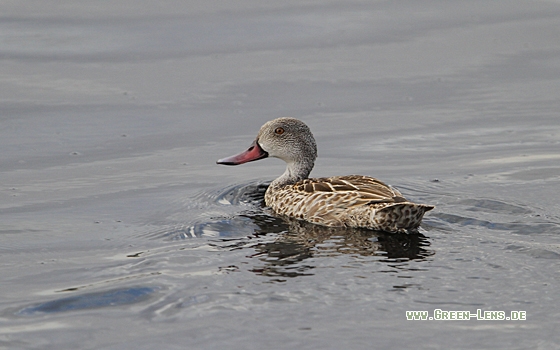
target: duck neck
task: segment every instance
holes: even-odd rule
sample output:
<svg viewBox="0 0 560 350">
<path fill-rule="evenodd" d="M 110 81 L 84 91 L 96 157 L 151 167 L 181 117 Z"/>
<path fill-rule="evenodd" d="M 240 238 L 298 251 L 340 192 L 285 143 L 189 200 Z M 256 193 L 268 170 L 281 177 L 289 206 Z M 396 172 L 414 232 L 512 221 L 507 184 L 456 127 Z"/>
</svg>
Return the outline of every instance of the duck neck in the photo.
<svg viewBox="0 0 560 350">
<path fill-rule="evenodd" d="M 293 162 L 292 163 L 288 163 L 285 172 L 271 183 L 270 187 L 281 187 L 294 184 L 299 181 L 306 179 L 309 175 L 314 166 L 314 162 L 301 163 Z"/>
</svg>

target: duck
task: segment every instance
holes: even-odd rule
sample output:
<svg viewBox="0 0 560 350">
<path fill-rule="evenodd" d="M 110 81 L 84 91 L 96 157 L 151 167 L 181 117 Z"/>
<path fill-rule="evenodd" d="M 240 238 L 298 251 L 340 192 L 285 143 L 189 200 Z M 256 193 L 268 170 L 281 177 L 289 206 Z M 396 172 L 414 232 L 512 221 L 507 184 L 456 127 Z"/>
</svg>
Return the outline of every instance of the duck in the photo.
<svg viewBox="0 0 560 350">
<path fill-rule="evenodd" d="M 375 178 L 361 175 L 351 175 L 313 178 L 309 178 L 317 157 L 317 144 L 309 127 L 303 121 L 289 117 L 282 117 L 267 122 L 262 126 L 255 139 L 247 150 L 235 155 L 217 160 L 218 165 L 238 165 L 271 157 L 278 158 L 286 162 L 286 171 L 270 183 L 264 195 L 265 204 L 276 214 L 305 221 L 324 226 L 362 228 L 393 233 L 408 233 L 417 232 L 425 213 L 433 209 L 434 205 L 418 204 L 408 200 L 396 189 Z"/>
</svg>

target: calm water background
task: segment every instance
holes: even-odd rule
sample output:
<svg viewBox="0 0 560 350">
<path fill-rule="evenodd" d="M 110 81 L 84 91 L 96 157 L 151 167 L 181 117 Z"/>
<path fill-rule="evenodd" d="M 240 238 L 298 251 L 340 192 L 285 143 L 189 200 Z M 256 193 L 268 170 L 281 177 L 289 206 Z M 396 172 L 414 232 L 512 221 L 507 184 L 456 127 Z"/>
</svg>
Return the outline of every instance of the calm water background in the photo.
<svg viewBox="0 0 560 350">
<path fill-rule="evenodd" d="M 2 1 L 0 11 L 0 348 L 71 349 L 443 348 L 560 349 L 558 322 L 560 315 L 560 204 L 560 1 L 286 1 L 268 4 L 258 1 L 36 1 Z M 319 156 L 313 176 L 361 174 L 377 177 L 399 188 L 408 198 L 438 206 L 425 219 L 421 234 L 412 236 L 324 228 L 276 219 L 261 206 L 263 186 L 283 171 L 282 161 L 270 159 L 233 168 L 215 166 L 215 160 L 247 148 L 265 120 L 291 115 L 305 120 L 318 138 Z M 405 310 L 525 311 L 527 321 L 406 321 Z"/>
</svg>

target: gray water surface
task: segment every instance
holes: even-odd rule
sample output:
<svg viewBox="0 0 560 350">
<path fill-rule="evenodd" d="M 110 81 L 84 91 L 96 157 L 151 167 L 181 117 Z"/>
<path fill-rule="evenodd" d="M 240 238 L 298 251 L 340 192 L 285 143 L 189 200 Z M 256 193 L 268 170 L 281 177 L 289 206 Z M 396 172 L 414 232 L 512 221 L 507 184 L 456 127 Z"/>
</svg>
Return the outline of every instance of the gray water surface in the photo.
<svg viewBox="0 0 560 350">
<path fill-rule="evenodd" d="M 0 12 L 0 349 L 309 349 L 433 348 L 559 349 L 560 257 L 560 4 L 556 1 L 355 1 L 262 3 L 257 1 L 220 2 L 130 1 L 106 2 L 45 1 L 2 3 Z M 303 119 L 315 134 L 320 153 L 312 176 L 359 174 L 374 176 L 398 188 L 408 199 L 437 206 L 426 216 L 418 235 L 393 235 L 376 231 L 327 228 L 275 217 L 261 202 L 267 183 L 283 172 L 284 164 L 275 158 L 233 167 L 217 166 L 215 160 L 248 148 L 262 123 L 281 115 Z M 444 310 L 526 312 L 526 320 L 406 321 L 406 310 Z"/>
</svg>

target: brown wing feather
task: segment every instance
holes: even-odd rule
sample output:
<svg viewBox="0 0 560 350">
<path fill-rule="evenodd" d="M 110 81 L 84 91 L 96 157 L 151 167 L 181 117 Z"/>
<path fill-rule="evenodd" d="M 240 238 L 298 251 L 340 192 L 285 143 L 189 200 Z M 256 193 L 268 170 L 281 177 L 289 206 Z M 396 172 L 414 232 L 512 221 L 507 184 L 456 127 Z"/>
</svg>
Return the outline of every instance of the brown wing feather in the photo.
<svg viewBox="0 0 560 350">
<path fill-rule="evenodd" d="M 351 198 L 362 204 L 401 202 L 406 201 L 399 191 L 374 178 L 358 175 L 351 175 L 347 176 L 338 176 L 326 178 L 312 178 L 301 181 L 293 185 L 294 190 L 301 192 L 314 193 L 331 192 L 335 196 L 340 196 L 346 199 Z"/>
</svg>

